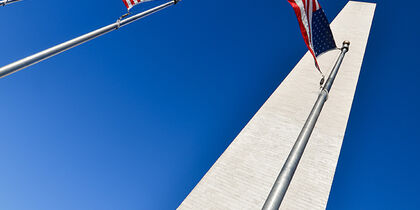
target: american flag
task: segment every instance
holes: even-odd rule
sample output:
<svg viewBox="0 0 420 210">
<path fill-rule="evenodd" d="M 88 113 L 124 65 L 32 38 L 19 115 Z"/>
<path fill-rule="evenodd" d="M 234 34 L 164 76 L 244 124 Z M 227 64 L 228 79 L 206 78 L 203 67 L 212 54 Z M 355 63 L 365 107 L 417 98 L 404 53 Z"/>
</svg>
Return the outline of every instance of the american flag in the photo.
<svg viewBox="0 0 420 210">
<path fill-rule="evenodd" d="M 309 50 L 314 58 L 316 67 L 319 69 L 319 66 L 316 57 L 322 53 L 332 49 L 337 49 L 334 39 L 333 35 L 329 26 L 328 20 L 323 10 L 319 4 L 317 0 L 287 0 L 292 6 L 296 14 L 300 27 L 304 40 Z"/>
<path fill-rule="evenodd" d="M 152 0 L 123 0 L 124 3 L 127 8 L 127 10 L 129 10 L 136 5 L 143 2 L 150 1 Z"/>
</svg>

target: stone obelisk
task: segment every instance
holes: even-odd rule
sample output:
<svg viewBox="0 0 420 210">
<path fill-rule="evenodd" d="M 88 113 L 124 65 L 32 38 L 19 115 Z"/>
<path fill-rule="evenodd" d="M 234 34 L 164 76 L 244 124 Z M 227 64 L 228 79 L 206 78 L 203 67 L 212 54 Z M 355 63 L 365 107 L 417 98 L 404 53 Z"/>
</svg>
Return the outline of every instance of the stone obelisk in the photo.
<svg viewBox="0 0 420 210">
<path fill-rule="evenodd" d="M 261 209 L 310 111 L 319 94 L 319 75 L 314 68 L 313 58 L 307 52 L 295 67 L 230 145 L 183 202 L 178 209 Z M 351 108 L 375 10 L 376 4 L 350 1 L 330 25 L 338 45 L 345 40 L 350 40 L 351 46 L 342 64 L 327 101 L 323 109 L 298 167 L 282 203 L 280 209 L 325 209 L 326 207 Z M 319 57 L 320 66 L 324 71 L 332 69 L 340 50 L 329 52 Z"/>
</svg>

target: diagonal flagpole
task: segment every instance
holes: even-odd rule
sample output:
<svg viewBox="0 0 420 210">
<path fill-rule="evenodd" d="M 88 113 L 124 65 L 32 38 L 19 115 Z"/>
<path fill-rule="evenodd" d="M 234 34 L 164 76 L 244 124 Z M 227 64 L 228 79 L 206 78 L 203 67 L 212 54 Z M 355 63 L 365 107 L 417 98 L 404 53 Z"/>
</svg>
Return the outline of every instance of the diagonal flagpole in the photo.
<svg viewBox="0 0 420 210">
<path fill-rule="evenodd" d="M 45 50 L 12 63 L 7 65 L 0 68 L 0 78 L 4 77 L 11 74 L 44 60 L 86 42 L 103 35 L 109 32 L 116 30 L 121 27 L 125 26 L 149 15 L 168 7 L 174 5 L 181 0 L 171 0 L 171 1 L 160 5 L 125 19 L 121 20 L 119 19 L 117 22 L 101 28 L 91 32 L 68 41 Z"/>
<path fill-rule="evenodd" d="M 341 49 L 341 53 L 332 70 L 324 86 L 319 94 L 318 98 L 313 107 L 311 112 L 306 121 L 293 147 L 288 156 L 286 161 L 283 166 L 280 173 L 277 178 L 266 200 L 262 209 L 265 210 L 278 210 L 290 184 L 294 174 L 298 166 L 300 160 L 314 128 L 323 107 L 328 98 L 329 93 L 345 55 L 349 49 L 350 41 L 344 41 Z"/>
<path fill-rule="evenodd" d="M 6 6 L 6 5 L 20 1 L 22 0 L 2 0 L 4 1 L 0 1 L 0 6 Z"/>
</svg>

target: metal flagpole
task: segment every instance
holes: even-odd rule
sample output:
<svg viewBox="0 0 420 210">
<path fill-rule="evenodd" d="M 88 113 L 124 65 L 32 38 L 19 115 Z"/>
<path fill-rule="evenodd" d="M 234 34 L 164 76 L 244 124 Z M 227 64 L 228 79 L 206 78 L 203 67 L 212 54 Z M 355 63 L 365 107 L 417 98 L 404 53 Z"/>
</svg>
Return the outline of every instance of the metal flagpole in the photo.
<svg viewBox="0 0 420 210">
<path fill-rule="evenodd" d="M 172 0 L 172 1 L 165 3 L 140 13 L 128 18 L 122 20 L 118 20 L 117 22 L 101 28 L 91 32 L 68 41 L 45 50 L 12 63 L 7 65 L 0 68 L 0 78 L 4 77 L 8 75 L 16 72 L 34 64 L 67 50 L 100 36 L 124 26 L 149 15 L 168 7 L 175 4 L 181 0 Z"/>
<path fill-rule="evenodd" d="M 0 6 L 6 6 L 6 5 L 20 1 L 22 0 L 2 0 L 4 1 L 0 1 Z"/>
<path fill-rule="evenodd" d="M 344 41 L 341 49 L 341 53 L 336 63 L 319 95 L 317 100 L 313 107 L 311 112 L 306 121 L 287 159 L 282 168 L 280 173 L 277 178 L 271 190 L 269 195 L 264 203 L 263 210 L 278 210 L 284 197 L 304 151 L 317 120 L 324 105 L 328 98 L 328 94 L 330 90 L 335 79 L 342 62 L 345 55 L 349 49 L 350 41 Z"/>
</svg>

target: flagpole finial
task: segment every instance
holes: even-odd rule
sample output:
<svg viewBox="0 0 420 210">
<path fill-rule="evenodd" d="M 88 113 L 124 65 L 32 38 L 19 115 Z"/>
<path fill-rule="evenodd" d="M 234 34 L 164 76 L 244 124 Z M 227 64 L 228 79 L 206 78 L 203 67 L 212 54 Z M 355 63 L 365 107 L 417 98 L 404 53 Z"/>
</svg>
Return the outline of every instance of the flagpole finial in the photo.
<svg viewBox="0 0 420 210">
<path fill-rule="evenodd" d="M 343 42 L 343 48 L 345 48 L 349 49 L 350 41 L 346 40 Z"/>
</svg>

